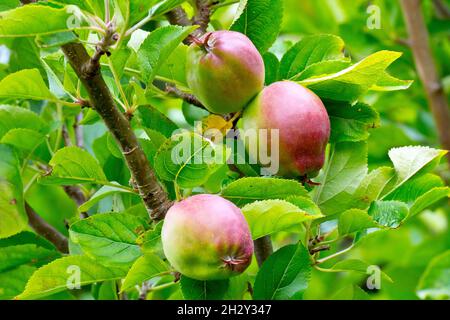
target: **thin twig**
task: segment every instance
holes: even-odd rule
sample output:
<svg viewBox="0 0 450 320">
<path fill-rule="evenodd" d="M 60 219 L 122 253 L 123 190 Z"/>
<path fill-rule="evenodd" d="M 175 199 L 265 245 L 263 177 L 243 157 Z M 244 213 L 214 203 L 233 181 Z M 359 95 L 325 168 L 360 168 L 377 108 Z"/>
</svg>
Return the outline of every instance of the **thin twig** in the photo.
<svg viewBox="0 0 450 320">
<path fill-rule="evenodd" d="M 76 117 L 75 122 L 73 126 L 75 134 L 75 138 L 76 144 L 79 148 L 84 148 L 84 143 L 83 128 L 81 124 L 80 123 L 83 117 L 83 113 L 80 112 Z"/>
<path fill-rule="evenodd" d="M 99 114 L 117 141 L 123 152 L 128 166 L 131 172 L 132 177 L 138 187 L 139 193 L 151 217 L 156 220 L 162 219 L 172 203 L 168 198 L 167 194 L 157 180 L 154 172 L 150 166 L 146 156 L 139 144 L 136 136 L 127 118 L 118 110 L 113 97 L 109 89 L 100 72 L 100 64 L 92 60 L 83 45 L 79 43 L 70 43 L 62 46 L 62 50 L 86 89 L 90 98 L 91 105 Z M 130 153 L 131 149 L 135 151 Z"/>
<path fill-rule="evenodd" d="M 325 262 L 335 258 L 341 255 L 346 253 L 351 250 L 354 246 L 353 243 L 352 245 L 343 250 L 340 251 L 330 255 L 321 259 L 316 260 L 315 264 L 321 264 Z"/>
<path fill-rule="evenodd" d="M 188 103 L 203 109 L 207 109 L 205 107 L 194 95 L 186 93 L 177 88 L 175 85 L 170 84 L 166 84 L 166 87 L 165 91 L 170 95 L 181 99 L 187 102 Z"/>
<path fill-rule="evenodd" d="M 440 19 L 444 19 L 446 20 L 450 19 L 450 10 L 448 6 L 441 0 L 433 0 L 433 3 L 436 9 L 437 14 Z"/>
<path fill-rule="evenodd" d="M 36 233 L 42 236 L 49 241 L 54 244 L 59 251 L 63 253 L 69 253 L 68 246 L 68 239 L 52 226 L 49 224 L 41 217 L 30 207 L 28 203 L 25 203 L 25 210 L 28 217 L 29 223 L 32 228 L 36 231 Z"/>
</svg>

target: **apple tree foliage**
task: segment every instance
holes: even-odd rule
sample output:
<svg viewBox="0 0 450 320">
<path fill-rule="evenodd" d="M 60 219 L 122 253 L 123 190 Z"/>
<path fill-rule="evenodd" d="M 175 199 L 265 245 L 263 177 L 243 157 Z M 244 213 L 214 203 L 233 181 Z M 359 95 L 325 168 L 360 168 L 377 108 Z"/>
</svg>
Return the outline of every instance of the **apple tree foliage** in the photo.
<svg viewBox="0 0 450 320">
<path fill-rule="evenodd" d="M 170 24 L 170 13 L 182 7 L 189 17 L 196 16 L 200 1 L 168 0 L 137 1 L 111 0 L 107 11 L 103 0 L 52 0 L 23 5 L 17 0 L 5 0 L 0 6 L 0 299 L 235 299 L 370 298 L 365 282 L 368 266 L 377 265 L 381 268 L 381 294 L 385 285 L 389 298 L 400 298 L 392 288 L 397 284 L 415 298 L 441 298 L 450 296 L 450 267 L 448 230 L 436 240 L 422 242 L 422 256 L 428 265 L 413 269 L 420 281 L 411 285 L 402 273 L 406 266 L 399 263 L 390 275 L 383 265 L 402 256 L 402 248 L 410 251 L 409 228 L 423 222 L 422 231 L 414 241 L 420 242 L 427 225 L 448 223 L 445 217 L 426 219 L 421 214 L 445 210 L 449 195 L 440 161 L 446 154 L 414 121 L 420 118 L 423 126 L 428 126 L 429 118 L 421 106 L 425 105 L 419 85 L 408 80 L 416 77 L 409 54 L 402 56 L 404 49 L 392 44 L 400 25 L 397 7 L 389 1 L 373 1 L 389 14 L 382 15 L 382 22 L 389 30 L 364 30 L 366 15 L 364 1 L 336 1 L 334 8 L 324 1 L 243 0 L 239 2 L 224 0 L 209 4 L 210 16 L 209 30 L 229 29 L 247 34 L 264 58 L 267 85 L 276 81 L 289 79 L 309 88 L 324 101 L 331 121 L 331 134 L 325 165 L 314 181 L 315 185 L 281 177 L 261 177 L 258 166 L 246 163 L 236 164 L 240 173 L 226 164 L 174 164 L 167 161 L 174 146 L 172 133 L 181 127 L 201 142 L 191 150 L 193 156 L 206 148 L 220 149 L 222 145 L 206 142 L 193 125 L 198 120 L 204 126 L 223 129 L 230 125 L 229 121 L 186 102 L 166 90 L 167 83 L 189 95 L 186 79 L 186 44 L 182 41 L 203 26 Z M 172 201 L 196 193 L 218 194 L 239 206 L 247 219 L 254 240 L 270 235 L 275 251 L 259 268 L 255 260 L 245 273 L 227 280 L 199 282 L 177 274 L 167 262 L 162 251 L 160 236 L 162 221 L 152 221 L 136 188 L 119 144 L 89 101 L 89 93 L 60 48 L 71 43 L 81 43 L 92 57 L 110 25 L 119 36 L 100 59 L 101 74 L 115 102 L 115 107 L 125 114 L 155 176 Z M 32 223 L 37 217 L 68 241 L 66 251 L 44 237 Z M 403 260 L 404 264 L 420 266 L 421 254 Z M 449 50 L 448 38 L 437 51 Z"/>
</svg>

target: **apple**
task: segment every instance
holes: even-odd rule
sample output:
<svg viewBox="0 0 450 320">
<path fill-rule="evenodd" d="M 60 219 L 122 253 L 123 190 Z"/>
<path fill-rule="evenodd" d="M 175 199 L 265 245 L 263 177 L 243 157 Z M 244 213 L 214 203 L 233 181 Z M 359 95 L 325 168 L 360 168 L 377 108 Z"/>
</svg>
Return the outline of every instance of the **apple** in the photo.
<svg viewBox="0 0 450 320">
<path fill-rule="evenodd" d="M 192 196 L 174 204 L 168 211 L 163 224 L 161 236 L 165 256 L 174 268 L 182 274 L 195 280 L 214 280 L 225 279 L 242 273 L 251 263 L 253 252 L 253 242 L 248 225 L 240 209 L 229 201 L 216 195 L 201 194 Z"/>
<path fill-rule="evenodd" d="M 210 112 L 218 114 L 226 114 L 240 111 L 263 89 L 265 76 L 264 62 L 259 52 L 250 40 L 242 33 L 231 31 L 218 31 L 207 33 L 192 43 L 187 52 L 187 79 L 188 85 L 192 92 L 197 98 Z"/>
</svg>

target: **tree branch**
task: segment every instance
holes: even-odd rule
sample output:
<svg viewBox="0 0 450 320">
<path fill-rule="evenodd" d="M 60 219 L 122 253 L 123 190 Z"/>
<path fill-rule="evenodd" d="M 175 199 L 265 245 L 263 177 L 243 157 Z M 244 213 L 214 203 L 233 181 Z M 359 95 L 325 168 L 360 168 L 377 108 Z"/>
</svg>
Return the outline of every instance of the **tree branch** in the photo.
<svg viewBox="0 0 450 320">
<path fill-rule="evenodd" d="M 270 236 L 265 236 L 258 239 L 254 240 L 254 250 L 257 261 L 259 266 L 261 267 L 261 266 L 273 252 L 273 248 Z"/>
<path fill-rule="evenodd" d="M 441 0 L 433 0 L 433 3 L 436 9 L 438 17 L 441 19 L 450 19 L 450 10 L 445 3 Z"/>
<path fill-rule="evenodd" d="M 213 4 L 209 4 L 210 0 L 197 0 L 195 1 L 196 5 L 196 13 L 193 18 L 192 20 L 192 24 L 198 25 L 200 27 L 194 31 L 192 35 L 196 37 L 198 37 L 206 33 L 210 20 L 211 10 L 210 6 Z"/>
<path fill-rule="evenodd" d="M 167 194 L 157 180 L 155 174 L 150 166 L 147 158 L 140 146 L 128 120 L 117 108 L 113 98 L 101 74 L 99 60 L 91 58 L 82 44 L 78 43 L 70 43 L 62 46 L 62 49 L 70 64 L 77 74 L 88 93 L 92 107 L 98 112 L 113 135 L 118 142 L 120 146 L 137 187 L 151 218 L 157 220 L 162 219 L 172 203 L 168 198 Z"/>
<path fill-rule="evenodd" d="M 188 103 L 203 109 L 207 109 L 205 107 L 194 95 L 186 93 L 177 88 L 175 85 L 170 84 L 166 84 L 166 92 L 170 95 L 181 99 L 187 102 Z"/>
<path fill-rule="evenodd" d="M 75 140 L 76 144 L 79 148 L 83 148 L 84 147 L 83 128 L 81 124 L 80 126 L 81 119 L 82 121 L 83 114 L 80 112 L 76 117 L 75 122 L 73 126 L 75 134 Z"/>
<path fill-rule="evenodd" d="M 25 203 L 25 210 L 28 217 L 29 222 L 30 226 L 34 229 L 36 233 L 42 236 L 49 241 L 54 244 L 59 251 L 63 253 L 69 253 L 68 246 L 68 239 L 52 226 L 49 224 L 42 218 L 30 207 L 28 203 Z"/>
<path fill-rule="evenodd" d="M 450 150 L 450 115 L 449 108 L 442 83 L 441 82 L 435 64 L 433 60 L 432 53 L 429 42 L 429 35 L 421 9 L 421 0 L 401 0 L 405 21 L 409 34 L 410 40 L 409 40 L 414 57 L 418 72 L 426 92 L 430 108 L 434 117 L 442 147 L 447 150 Z M 450 164 L 450 156 L 447 156 L 448 163 Z"/>
<path fill-rule="evenodd" d="M 188 18 L 187 14 L 184 9 L 180 6 L 173 9 L 166 14 L 166 17 L 170 23 L 170 24 L 175 25 L 184 26 L 188 26 L 192 25 L 192 21 Z M 193 42 L 192 41 L 189 36 L 183 40 L 183 44 L 189 45 Z"/>
</svg>

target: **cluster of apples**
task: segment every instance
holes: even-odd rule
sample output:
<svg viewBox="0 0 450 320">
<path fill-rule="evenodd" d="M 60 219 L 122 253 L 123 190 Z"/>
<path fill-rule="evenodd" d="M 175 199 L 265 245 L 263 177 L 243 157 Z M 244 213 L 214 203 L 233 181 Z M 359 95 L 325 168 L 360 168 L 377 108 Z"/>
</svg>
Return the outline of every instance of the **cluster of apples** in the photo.
<svg viewBox="0 0 450 320">
<path fill-rule="evenodd" d="M 187 53 L 187 78 L 188 84 L 193 93 L 210 112 L 218 114 L 225 114 L 244 111 L 238 125 L 241 130 L 277 129 L 279 133 L 279 174 L 283 176 L 314 176 L 324 165 L 325 150 L 330 134 L 330 122 L 326 109 L 319 97 L 309 90 L 293 81 L 279 81 L 264 88 L 265 72 L 263 59 L 253 43 L 243 34 L 231 31 L 208 32 L 190 46 Z M 240 209 L 227 200 L 215 195 L 207 195 L 203 194 L 190 197 L 175 204 L 167 213 L 162 231 L 163 249 L 168 260 L 179 272 L 194 279 L 202 280 L 225 279 L 243 272 L 251 262 L 253 251 L 253 243 L 247 223 Z"/>
</svg>

